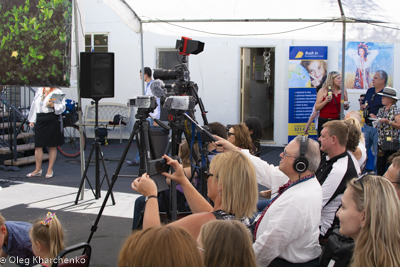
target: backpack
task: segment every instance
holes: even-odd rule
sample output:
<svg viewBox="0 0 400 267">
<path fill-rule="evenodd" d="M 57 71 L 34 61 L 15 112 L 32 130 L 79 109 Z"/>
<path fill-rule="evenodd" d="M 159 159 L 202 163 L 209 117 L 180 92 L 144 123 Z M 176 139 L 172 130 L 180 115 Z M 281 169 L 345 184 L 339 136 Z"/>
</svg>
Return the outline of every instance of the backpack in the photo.
<svg viewBox="0 0 400 267">
<path fill-rule="evenodd" d="M 354 246 L 354 241 L 352 238 L 344 236 L 339 233 L 339 227 L 335 227 L 328 239 L 324 252 L 320 260 L 319 267 L 325 267 L 329 266 L 338 267 L 344 267 L 348 266 L 351 260 L 353 254 Z"/>
</svg>

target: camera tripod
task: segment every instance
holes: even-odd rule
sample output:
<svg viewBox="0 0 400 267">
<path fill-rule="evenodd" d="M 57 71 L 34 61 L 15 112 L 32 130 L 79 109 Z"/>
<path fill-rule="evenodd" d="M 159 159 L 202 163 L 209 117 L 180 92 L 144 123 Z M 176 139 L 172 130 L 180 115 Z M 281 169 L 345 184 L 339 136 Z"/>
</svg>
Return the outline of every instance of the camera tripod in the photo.
<svg viewBox="0 0 400 267">
<path fill-rule="evenodd" d="M 85 168 L 85 170 L 82 176 L 81 181 L 78 192 L 76 197 L 75 204 L 78 204 L 78 200 L 81 192 L 83 189 L 83 185 L 86 178 L 90 187 L 96 199 L 100 198 L 101 185 L 102 185 L 105 178 L 110 190 L 111 188 L 110 182 L 105 162 L 101 148 L 101 144 L 99 140 L 98 133 L 98 103 L 99 99 L 94 99 L 95 107 L 95 137 Z M 93 154 L 95 151 L 95 192 L 93 192 L 93 188 L 87 176 L 87 174 L 90 164 L 91 159 Z M 100 183 L 100 172 L 99 157 L 101 160 L 105 174 L 102 181 Z M 115 206 L 115 200 L 113 195 L 111 191 L 112 202 Z"/>
<path fill-rule="evenodd" d="M 91 228 L 91 233 L 88 239 L 87 243 L 90 243 L 94 233 L 97 230 L 98 224 L 107 202 L 110 195 L 112 195 L 112 190 L 116 182 L 119 175 L 121 169 L 123 165 L 127 154 L 132 143 L 134 136 L 139 133 L 140 137 L 140 164 L 139 175 L 141 175 L 145 172 L 147 172 L 148 164 L 150 157 L 154 156 L 154 152 L 150 146 L 149 134 L 150 124 L 146 119 L 149 115 L 152 110 L 146 109 L 138 109 L 138 112 L 135 116 L 137 120 L 135 123 L 127 144 L 122 154 L 119 162 L 114 174 L 113 174 L 109 188 L 104 198 L 102 205 L 94 223 Z M 170 128 L 160 121 L 155 119 L 158 125 L 167 130 Z M 158 180 L 158 182 L 163 182 L 166 184 L 165 178 Z M 155 181 L 157 185 L 157 180 L 155 180 Z"/>
</svg>

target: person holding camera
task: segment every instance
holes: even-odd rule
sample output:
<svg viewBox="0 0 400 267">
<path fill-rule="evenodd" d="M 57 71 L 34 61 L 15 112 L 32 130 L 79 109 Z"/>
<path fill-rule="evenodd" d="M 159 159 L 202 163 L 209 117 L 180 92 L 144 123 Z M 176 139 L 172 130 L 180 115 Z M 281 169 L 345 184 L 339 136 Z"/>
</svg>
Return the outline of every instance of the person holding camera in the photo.
<svg viewBox="0 0 400 267">
<path fill-rule="evenodd" d="M 382 96 L 378 94 L 386 87 L 387 81 L 388 76 L 386 72 L 382 70 L 378 70 L 374 75 L 372 82 L 374 87 L 369 88 L 363 101 L 361 107 L 365 120 L 364 128 L 363 131 L 365 139 L 367 153 L 371 147 L 374 158 L 374 165 L 373 163 L 375 174 L 376 172 L 378 144 L 378 133 L 377 129 L 372 126 L 372 120 L 370 120 L 369 114 L 377 114 L 379 109 L 383 107 L 382 100 Z"/>
</svg>

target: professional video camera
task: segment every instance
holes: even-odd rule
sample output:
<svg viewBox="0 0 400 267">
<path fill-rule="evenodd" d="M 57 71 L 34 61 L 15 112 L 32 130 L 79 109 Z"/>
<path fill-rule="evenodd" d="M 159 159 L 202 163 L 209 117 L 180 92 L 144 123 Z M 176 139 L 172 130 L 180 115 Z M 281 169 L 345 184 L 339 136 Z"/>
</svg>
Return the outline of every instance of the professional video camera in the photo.
<svg viewBox="0 0 400 267">
<path fill-rule="evenodd" d="M 154 78 L 162 80 L 175 80 L 175 83 L 164 85 L 167 90 L 167 96 L 172 95 L 189 95 L 196 96 L 198 91 L 197 84 L 190 81 L 190 73 L 188 69 L 187 62 L 187 57 L 191 54 L 197 54 L 202 52 L 204 48 L 204 43 L 199 41 L 193 40 L 191 38 L 183 37 L 181 40 L 177 40 L 175 48 L 179 51 L 179 54 L 183 55 L 182 61 L 180 65 L 175 66 L 175 70 L 161 69 L 154 69 Z"/>
</svg>

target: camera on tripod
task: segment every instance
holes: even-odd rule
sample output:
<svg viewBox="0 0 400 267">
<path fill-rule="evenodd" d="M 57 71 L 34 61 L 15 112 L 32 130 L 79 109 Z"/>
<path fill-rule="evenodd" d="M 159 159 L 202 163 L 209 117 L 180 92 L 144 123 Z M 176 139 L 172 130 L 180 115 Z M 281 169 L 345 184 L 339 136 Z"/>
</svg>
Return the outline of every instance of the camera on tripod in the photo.
<svg viewBox="0 0 400 267">
<path fill-rule="evenodd" d="M 202 52 L 204 48 L 204 43 L 199 41 L 193 40 L 191 38 L 183 37 L 181 40 L 177 40 L 175 48 L 179 51 L 179 54 L 183 55 L 182 63 L 176 66 L 175 65 L 175 70 L 161 69 L 154 69 L 154 79 L 159 79 L 164 81 L 169 80 L 175 80 L 175 82 L 171 84 L 166 84 L 165 87 L 167 90 L 167 96 L 176 95 L 193 95 L 197 94 L 198 89 L 196 84 L 190 81 L 190 73 L 188 69 L 187 62 L 187 57 L 191 54 L 198 54 Z M 195 92 L 192 91 L 195 90 Z"/>
<path fill-rule="evenodd" d="M 129 99 L 127 104 L 129 108 L 130 107 L 133 106 L 139 109 L 153 109 L 153 110 L 158 106 L 156 97 L 148 95 L 142 95 L 140 96 L 136 96 L 132 99 Z"/>
<path fill-rule="evenodd" d="M 173 110 L 185 110 L 183 111 L 194 109 L 196 102 L 192 96 L 170 96 L 165 100 L 164 104 L 164 108 L 168 109 L 168 110 L 172 109 Z"/>
</svg>

